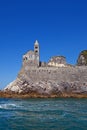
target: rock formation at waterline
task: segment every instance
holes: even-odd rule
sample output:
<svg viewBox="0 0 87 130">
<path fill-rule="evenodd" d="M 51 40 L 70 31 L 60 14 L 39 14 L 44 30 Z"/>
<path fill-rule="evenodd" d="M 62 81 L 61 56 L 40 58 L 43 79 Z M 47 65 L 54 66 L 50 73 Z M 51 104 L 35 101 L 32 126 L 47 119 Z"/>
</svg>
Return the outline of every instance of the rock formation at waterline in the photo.
<svg viewBox="0 0 87 130">
<path fill-rule="evenodd" d="M 48 63 L 38 61 L 40 56 L 39 53 L 39 44 L 37 40 L 34 45 L 34 51 L 30 51 L 24 55 L 23 56 L 23 64 L 21 69 L 17 76 L 16 80 L 15 80 L 5 87 L 4 92 L 10 92 L 23 95 L 27 94 L 28 97 L 32 96 L 33 97 L 71 97 L 69 96 L 76 97 L 80 96 L 84 97 L 87 97 L 87 66 L 76 66 L 68 65 L 66 62 L 65 57 L 61 56 L 55 56 L 50 59 Z"/>
</svg>

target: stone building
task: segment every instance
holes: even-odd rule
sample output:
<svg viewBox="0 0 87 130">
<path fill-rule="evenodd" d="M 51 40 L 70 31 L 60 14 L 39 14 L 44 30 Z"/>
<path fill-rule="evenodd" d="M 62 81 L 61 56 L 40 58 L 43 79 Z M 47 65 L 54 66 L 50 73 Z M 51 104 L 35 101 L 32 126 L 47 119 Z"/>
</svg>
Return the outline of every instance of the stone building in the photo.
<svg viewBox="0 0 87 130">
<path fill-rule="evenodd" d="M 55 56 L 51 58 L 48 63 L 48 66 L 52 66 L 59 67 L 64 67 L 66 64 L 66 58 L 63 56 Z"/>
<path fill-rule="evenodd" d="M 34 51 L 31 50 L 24 55 L 23 56 L 23 66 L 27 65 L 30 66 L 34 66 L 38 67 L 40 62 L 39 59 L 39 44 L 37 40 L 36 40 L 34 44 Z"/>
</svg>

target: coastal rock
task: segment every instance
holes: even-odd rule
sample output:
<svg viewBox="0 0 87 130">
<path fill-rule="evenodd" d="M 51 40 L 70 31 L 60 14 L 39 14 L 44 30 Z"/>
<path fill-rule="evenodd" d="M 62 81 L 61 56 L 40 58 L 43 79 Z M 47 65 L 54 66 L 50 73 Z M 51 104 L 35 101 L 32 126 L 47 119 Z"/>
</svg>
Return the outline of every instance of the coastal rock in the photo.
<svg viewBox="0 0 87 130">
<path fill-rule="evenodd" d="M 34 51 L 30 51 L 23 56 L 23 60 L 22 67 L 16 79 L 4 88 L 4 92 L 8 94 L 8 93 L 13 94 L 13 93 L 17 94 L 16 96 L 18 97 L 18 94 L 21 94 L 23 98 L 25 94 L 28 97 L 64 97 L 69 96 L 67 97 L 73 96 L 75 97 L 80 94 L 81 96 L 82 94 L 84 98 L 85 97 L 87 96 L 87 66 L 74 66 L 70 65 L 66 63 L 65 57 L 61 56 L 55 56 L 49 60 L 49 62 L 45 64 L 45 62 L 40 62 L 39 59 L 39 44 L 36 40 L 34 47 Z M 82 65 L 84 64 L 86 65 L 86 51 L 84 52 L 82 52 L 78 60 L 78 65 Z M 85 58 L 82 58 L 83 57 Z"/>
<path fill-rule="evenodd" d="M 77 65 L 82 66 L 84 65 L 87 66 L 87 50 L 85 50 L 81 52 L 79 56 L 77 61 Z"/>
<path fill-rule="evenodd" d="M 29 75 L 28 75 L 29 73 L 29 69 L 27 74 L 26 71 L 22 70 L 19 72 L 17 79 L 9 84 L 4 90 L 6 92 L 12 92 L 21 94 L 25 94 L 32 93 L 32 92 L 37 93 L 41 95 L 47 95 L 52 96 L 54 93 L 57 97 L 58 94 L 58 96 L 64 94 L 87 94 L 87 67 L 65 67 L 67 68 L 63 67 L 65 68 L 60 69 L 62 68 L 56 68 L 56 73 L 55 73 L 56 77 L 52 76 L 48 77 L 48 74 L 46 74 L 48 78 L 48 80 L 46 80 L 47 78 L 45 80 L 44 76 L 40 75 L 43 73 L 39 73 L 36 77 L 36 73 L 35 70 L 37 70 L 33 68 L 33 70 L 34 72 L 30 74 L 30 78 Z M 51 71 L 53 72 L 51 73 L 54 73 L 55 71 L 55 69 Z M 38 72 L 41 68 L 37 68 Z M 52 79 L 55 78 L 54 80 Z M 22 69 L 24 69 L 23 67 Z M 49 68 L 51 69 L 53 68 Z M 30 70 L 31 72 L 31 69 Z M 21 72 L 22 71 L 22 74 Z"/>
<path fill-rule="evenodd" d="M 11 91 L 16 93 L 21 91 L 19 85 L 19 79 L 18 78 L 9 84 L 7 86 L 4 90 L 7 91 Z"/>
</svg>

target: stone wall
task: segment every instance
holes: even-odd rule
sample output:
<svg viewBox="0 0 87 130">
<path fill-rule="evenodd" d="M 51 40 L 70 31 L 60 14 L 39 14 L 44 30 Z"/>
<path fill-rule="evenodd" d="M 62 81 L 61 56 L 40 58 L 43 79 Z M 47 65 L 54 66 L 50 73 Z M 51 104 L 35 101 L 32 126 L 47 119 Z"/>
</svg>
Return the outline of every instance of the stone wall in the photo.
<svg viewBox="0 0 87 130">
<path fill-rule="evenodd" d="M 68 67 L 70 66 L 64 67 L 58 67 L 60 68 L 54 67 L 41 67 L 37 68 L 33 67 L 28 67 L 28 66 L 26 67 L 21 69 L 20 74 L 19 72 L 19 77 L 23 77 L 27 79 L 28 77 L 28 81 L 30 78 L 33 82 L 42 81 L 40 80 L 45 81 L 51 80 L 52 82 L 52 80 L 56 82 L 62 82 L 60 81 L 64 82 L 62 81 L 71 82 L 75 81 L 77 82 L 82 80 L 83 81 L 87 81 L 87 75 L 86 77 L 87 70 L 86 68 L 82 67 L 84 68 L 80 67 Z M 84 74 L 84 69 L 85 69 L 85 73 Z"/>
</svg>

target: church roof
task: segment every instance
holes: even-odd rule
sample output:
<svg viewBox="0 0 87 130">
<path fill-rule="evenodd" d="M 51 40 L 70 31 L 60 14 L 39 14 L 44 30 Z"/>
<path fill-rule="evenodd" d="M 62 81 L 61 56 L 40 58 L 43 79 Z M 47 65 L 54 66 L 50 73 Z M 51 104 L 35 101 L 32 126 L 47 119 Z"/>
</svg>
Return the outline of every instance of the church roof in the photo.
<svg viewBox="0 0 87 130">
<path fill-rule="evenodd" d="M 31 50 L 26 53 L 28 54 L 34 54 L 34 51 Z"/>
<path fill-rule="evenodd" d="M 31 50 L 29 51 L 25 54 L 23 55 L 27 55 L 34 54 L 34 51 Z"/>
</svg>

